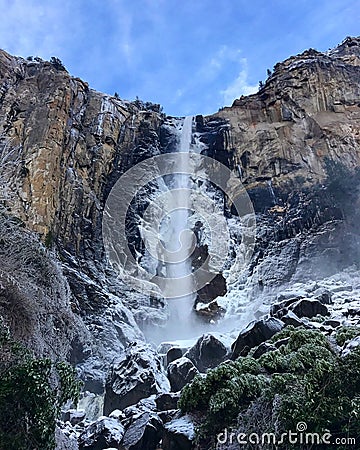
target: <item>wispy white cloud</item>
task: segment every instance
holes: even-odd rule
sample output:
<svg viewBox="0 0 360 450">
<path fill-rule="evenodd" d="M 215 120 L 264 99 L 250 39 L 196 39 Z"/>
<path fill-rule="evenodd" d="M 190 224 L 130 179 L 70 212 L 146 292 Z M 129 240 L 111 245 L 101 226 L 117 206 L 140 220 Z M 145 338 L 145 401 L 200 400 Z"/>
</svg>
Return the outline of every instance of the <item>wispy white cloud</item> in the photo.
<svg viewBox="0 0 360 450">
<path fill-rule="evenodd" d="M 69 32 L 75 38 L 73 30 L 81 28 L 73 25 L 76 20 L 71 14 L 72 9 L 68 0 L 64 0 L 60 2 L 55 1 L 41 2 L 34 0 L 25 1 L 23 0 L 0 0 L 0 7 L 2 12 L 0 32 L 0 46 L 5 49 L 11 52 L 22 56 L 37 55 L 47 58 L 54 55 L 59 55 L 64 47 L 64 43 L 69 40 Z"/>
<path fill-rule="evenodd" d="M 245 58 L 242 58 L 240 61 L 241 69 L 236 78 L 224 89 L 219 92 L 222 96 L 224 105 L 229 107 L 237 97 L 238 98 L 242 95 L 249 95 L 258 92 L 258 86 L 250 84 L 248 80 L 248 75 L 247 62 Z"/>
<path fill-rule="evenodd" d="M 199 69 L 197 75 L 199 78 L 208 80 L 210 81 L 216 78 L 231 64 L 237 64 L 241 59 L 241 50 L 232 48 L 226 45 L 222 45 L 216 52 L 207 59 Z"/>
</svg>

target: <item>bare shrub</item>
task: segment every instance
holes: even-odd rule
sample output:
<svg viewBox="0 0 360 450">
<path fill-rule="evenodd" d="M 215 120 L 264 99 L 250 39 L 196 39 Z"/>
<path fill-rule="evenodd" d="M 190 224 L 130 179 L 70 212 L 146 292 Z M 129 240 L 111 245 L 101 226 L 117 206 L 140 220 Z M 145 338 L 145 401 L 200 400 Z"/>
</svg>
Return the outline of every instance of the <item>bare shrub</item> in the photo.
<svg viewBox="0 0 360 450">
<path fill-rule="evenodd" d="M 10 219 L 3 212 L 0 216 L 0 313 L 9 327 L 13 336 L 33 347 L 38 355 L 60 356 L 65 357 L 71 342 L 78 328 L 82 328 L 80 321 L 72 312 L 70 305 L 71 293 L 66 279 L 63 275 L 62 271 L 53 254 L 45 248 L 36 235 L 24 229 L 16 219 Z"/>
</svg>

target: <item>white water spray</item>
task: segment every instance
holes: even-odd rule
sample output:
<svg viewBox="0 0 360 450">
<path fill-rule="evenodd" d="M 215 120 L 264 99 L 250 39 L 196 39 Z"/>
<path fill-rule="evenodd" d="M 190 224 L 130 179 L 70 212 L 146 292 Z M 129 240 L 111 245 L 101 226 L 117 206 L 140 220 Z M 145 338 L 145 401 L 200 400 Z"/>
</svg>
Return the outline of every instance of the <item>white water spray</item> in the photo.
<svg viewBox="0 0 360 450">
<path fill-rule="evenodd" d="M 191 208 L 191 201 L 190 196 L 191 182 L 189 173 L 189 156 L 191 143 L 193 118 L 190 116 L 184 119 L 180 137 L 180 142 L 177 149 L 182 156 L 180 163 L 174 170 L 171 187 L 174 194 L 172 203 L 170 206 L 171 212 L 167 218 L 165 238 L 165 246 L 168 251 L 176 253 L 176 262 L 170 262 L 166 263 L 166 276 L 174 280 L 174 289 L 171 296 L 167 298 L 169 305 L 170 315 L 168 332 L 172 334 L 171 328 L 177 323 L 176 336 L 178 337 L 180 329 L 185 337 L 191 335 L 192 327 L 194 320 L 192 310 L 196 295 L 191 275 L 192 269 L 191 259 L 193 236 L 188 222 Z M 179 292 L 184 292 L 184 290 L 189 293 L 180 297 Z M 181 284 L 181 291 L 177 286 L 177 279 Z"/>
</svg>

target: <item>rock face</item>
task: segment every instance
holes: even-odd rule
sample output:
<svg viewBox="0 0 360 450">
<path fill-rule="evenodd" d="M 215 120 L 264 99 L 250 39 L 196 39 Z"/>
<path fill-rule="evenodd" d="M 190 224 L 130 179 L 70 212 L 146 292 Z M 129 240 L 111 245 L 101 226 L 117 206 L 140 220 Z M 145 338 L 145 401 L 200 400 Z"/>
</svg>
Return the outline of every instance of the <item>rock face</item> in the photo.
<svg viewBox="0 0 360 450">
<path fill-rule="evenodd" d="M 347 38 L 340 46 L 326 53 L 310 50 L 279 63 L 257 94 L 235 100 L 233 104 L 208 117 L 197 116 L 197 130 L 208 155 L 222 162 L 237 172 L 252 201 L 256 213 L 257 227 L 255 250 L 243 283 L 251 284 L 252 293 L 249 298 L 259 297 L 262 293 L 285 284 L 319 279 L 329 276 L 359 260 L 358 206 L 360 202 L 357 186 L 360 180 L 360 133 L 359 82 L 360 38 Z M 220 303 L 216 298 L 213 310 L 208 306 L 200 306 L 212 319 L 225 310 L 242 310 L 243 293 L 232 295 L 232 282 L 238 286 L 239 273 L 226 278 L 227 292 Z M 241 252 L 236 226 L 232 233 L 230 246 L 234 254 Z M 236 213 L 229 203 L 224 209 L 230 224 Z"/>
<path fill-rule="evenodd" d="M 0 131 L 3 142 L 6 138 L 13 147 L 18 147 L 19 167 L 15 176 L 17 188 L 16 211 L 30 228 L 45 235 L 51 233 L 51 239 L 61 238 L 64 249 L 87 259 L 94 259 L 94 253 L 101 249 L 94 246 L 94 239 L 99 238 L 99 221 L 104 198 L 120 173 L 148 156 L 152 156 L 159 151 L 158 137 L 152 135 L 162 122 L 162 115 L 150 109 L 146 111 L 135 103 L 125 102 L 90 89 L 87 83 L 72 77 L 65 71 L 48 62 L 27 61 L 13 57 L 1 50 L 0 55 L 0 75 L 1 93 L 0 114 L 1 118 Z"/>
<path fill-rule="evenodd" d="M 358 100 L 360 92 L 359 82 L 360 40 L 350 38 L 337 48 L 325 54 L 312 50 L 308 50 L 301 54 L 290 58 L 276 65 L 273 72 L 259 93 L 236 100 L 231 108 L 225 108 L 214 116 L 230 122 L 227 143 L 234 150 L 233 164 L 240 166 L 243 180 L 250 189 L 268 191 L 268 196 L 262 195 L 257 207 L 268 199 L 276 205 L 276 191 L 274 199 L 268 181 L 271 181 L 274 189 L 283 184 L 308 186 L 325 179 L 328 172 L 326 165 L 328 160 L 340 163 L 351 169 L 359 165 L 359 109 Z M 349 139 L 343 141 L 344 131 Z M 302 181 L 296 181 L 297 177 L 303 177 Z"/>
<path fill-rule="evenodd" d="M 0 172 L 1 202 L 5 186 L 9 192 L 5 199 L 7 211 L 23 222 L 28 229 L 39 234 L 46 246 L 55 249 L 60 258 L 63 271 L 71 290 L 70 302 L 72 311 L 82 317 L 89 332 L 78 333 L 70 343 L 72 348 L 70 358 L 73 364 L 81 364 L 80 373 L 86 388 L 94 392 L 103 392 L 105 374 L 111 361 L 131 341 L 145 339 L 134 319 L 133 309 L 149 306 L 149 299 L 130 290 L 115 278 L 106 266 L 101 235 L 101 221 L 104 204 L 110 190 L 121 174 L 139 161 L 160 152 L 160 125 L 165 121 L 159 106 L 138 101 L 128 102 L 94 91 L 82 80 L 70 76 L 62 66 L 38 59 L 30 61 L 0 51 Z"/>
<path fill-rule="evenodd" d="M 116 409 L 122 409 L 135 404 L 140 400 L 149 397 L 150 395 L 170 391 L 170 386 L 168 380 L 162 371 L 160 361 L 150 346 L 134 343 L 125 350 L 122 356 L 115 360 L 110 370 L 106 383 L 104 406 L 104 414 L 109 414 Z"/>
</svg>

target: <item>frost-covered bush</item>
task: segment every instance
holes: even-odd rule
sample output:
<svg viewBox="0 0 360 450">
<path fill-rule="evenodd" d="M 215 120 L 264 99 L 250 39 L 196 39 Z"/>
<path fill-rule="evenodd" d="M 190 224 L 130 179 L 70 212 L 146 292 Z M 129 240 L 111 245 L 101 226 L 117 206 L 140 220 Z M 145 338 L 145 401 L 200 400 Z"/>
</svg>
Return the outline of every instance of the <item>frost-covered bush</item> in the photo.
<svg viewBox="0 0 360 450">
<path fill-rule="evenodd" d="M 70 291 L 66 280 L 59 265 L 54 257 L 35 234 L 24 229 L 18 220 L 7 217 L 4 213 L 0 213 L 0 316 L 10 328 L 12 334 L 15 338 L 32 346 L 38 355 L 57 356 L 61 355 L 63 357 L 67 354 L 71 342 L 78 327 L 78 320 L 72 312 L 70 306 Z"/>
<path fill-rule="evenodd" d="M 343 346 L 347 341 L 352 339 L 358 336 L 360 336 L 360 328 L 358 327 L 352 326 L 354 327 L 343 327 L 336 333 L 336 337 L 335 338 L 338 345 Z"/>
<path fill-rule="evenodd" d="M 213 435 L 227 427 L 233 426 L 247 433 L 256 432 L 261 433 L 272 432 L 279 433 L 296 429 L 297 422 L 305 422 L 311 432 L 323 432 L 328 429 L 335 436 L 358 436 L 360 432 L 359 410 L 360 402 L 360 346 L 344 358 L 336 354 L 326 337 L 320 332 L 289 327 L 272 337 L 271 342 L 284 341 L 278 349 L 264 354 L 257 360 L 250 356 L 240 358 L 233 362 L 227 362 L 208 372 L 205 377 L 198 377 L 183 389 L 179 403 L 181 411 L 199 414 L 204 418 L 199 435 L 206 436 Z"/>
</svg>

